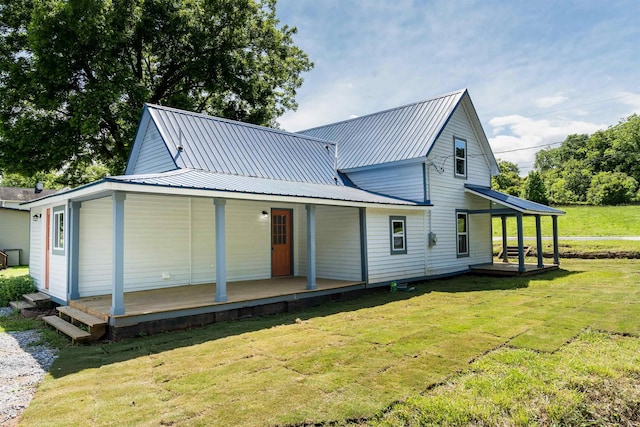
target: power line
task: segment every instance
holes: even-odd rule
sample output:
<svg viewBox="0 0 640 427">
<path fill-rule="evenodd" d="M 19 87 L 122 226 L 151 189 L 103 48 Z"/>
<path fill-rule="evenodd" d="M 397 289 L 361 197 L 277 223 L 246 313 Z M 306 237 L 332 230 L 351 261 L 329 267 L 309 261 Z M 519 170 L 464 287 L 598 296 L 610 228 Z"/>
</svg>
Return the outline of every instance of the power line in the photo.
<svg viewBox="0 0 640 427">
<path fill-rule="evenodd" d="M 499 154 L 513 152 L 520 151 L 537 148 L 555 145 L 561 144 L 565 141 L 561 141 L 559 142 L 555 142 L 542 144 L 540 145 L 525 147 L 510 150 L 500 151 L 494 151 L 494 154 Z"/>
<path fill-rule="evenodd" d="M 629 93 L 615 97 L 609 98 L 588 103 L 576 105 L 561 109 L 532 114 L 527 114 L 526 117 L 532 117 L 539 116 L 561 112 L 571 110 L 577 108 L 594 105 L 608 102 L 622 98 L 624 98 L 637 95 L 633 93 Z"/>
</svg>

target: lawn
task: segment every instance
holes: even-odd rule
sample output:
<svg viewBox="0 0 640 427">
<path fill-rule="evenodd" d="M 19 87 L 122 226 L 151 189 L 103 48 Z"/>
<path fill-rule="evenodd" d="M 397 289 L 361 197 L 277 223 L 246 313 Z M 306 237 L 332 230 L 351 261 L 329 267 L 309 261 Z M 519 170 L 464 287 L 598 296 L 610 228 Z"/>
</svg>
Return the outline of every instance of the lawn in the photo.
<svg viewBox="0 0 640 427">
<path fill-rule="evenodd" d="M 10 267 L 6 269 L 0 270 L 0 278 L 5 278 L 21 276 L 28 275 L 29 273 L 29 267 L 27 266 L 20 266 L 18 267 Z"/>
<path fill-rule="evenodd" d="M 558 206 L 567 214 L 559 217 L 558 222 L 559 235 L 564 237 L 581 236 L 640 236 L 640 206 L 618 206 L 614 207 L 604 206 Z M 524 217 L 523 222 L 524 236 L 535 237 L 535 217 Z M 552 236 L 552 221 L 550 217 L 543 217 L 541 223 L 543 231 L 543 236 Z M 512 217 L 507 219 L 507 232 L 509 237 L 516 237 L 516 219 Z M 495 238 L 502 235 L 500 217 L 493 219 L 493 234 Z"/>
<path fill-rule="evenodd" d="M 355 423 L 397 425 L 404 416 L 427 423 L 424 413 L 447 404 L 449 393 L 460 394 L 459 400 L 451 401 L 451 414 L 458 414 L 469 400 L 476 402 L 476 413 L 459 413 L 460 425 L 475 419 L 500 424 L 517 424 L 519 420 L 541 420 L 539 411 L 554 424 L 568 420 L 566 411 L 552 411 L 552 405 L 573 402 L 573 408 L 589 407 L 580 380 L 570 384 L 553 382 L 571 368 L 577 371 L 566 379 L 590 376 L 595 381 L 607 380 L 615 389 L 621 372 L 629 374 L 638 391 L 638 350 L 631 350 L 631 359 L 618 362 L 606 352 L 637 348 L 640 331 L 640 269 L 637 260 L 564 260 L 562 270 L 528 278 L 490 278 L 466 276 L 423 283 L 412 293 L 383 293 L 345 302 L 333 303 L 296 313 L 217 324 L 203 328 L 92 346 L 64 347 L 25 414 L 21 425 L 278 425 L 350 420 Z M 592 352 L 612 361 L 610 366 L 589 363 Z M 533 378 L 532 390 L 523 387 L 509 394 L 508 383 L 525 384 Z M 539 404 L 526 406 L 528 393 L 540 400 Z M 610 335 L 588 331 L 606 331 L 630 336 L 625 339 Z M 539 379 L 538 367 L 549 368 Z M 565 360 L 579 359 L 564 369 Z M 475 397 L 487 392 L 487 402 Z M 593 341 L 608 342 L 602 348 Z"/>
</svg>

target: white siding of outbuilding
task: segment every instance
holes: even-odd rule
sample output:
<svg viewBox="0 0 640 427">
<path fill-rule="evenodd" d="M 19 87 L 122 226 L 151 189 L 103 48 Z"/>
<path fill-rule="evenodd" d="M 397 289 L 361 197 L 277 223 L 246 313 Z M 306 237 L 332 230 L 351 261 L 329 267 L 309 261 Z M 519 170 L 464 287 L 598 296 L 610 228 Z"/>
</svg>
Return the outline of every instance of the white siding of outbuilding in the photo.
<svg viewBox="0 0 640 427">
<path fill-rule="evenodd" d="M 427 275 L 445 274 L 466 270 L 470 265 L 488 263 L 492 261 L 491 234 L 491 215 L 469 215 L 469 247 L 470 253 L 468 257 L 457 257 L 456 210 L 489 209 L 490 205 L 488 201 L 465 193 L 464 184 L 472 184 L 486 186 L 491 186 L 490 170 L 485 155 L 481 149 L 476 135 L 470 124 L 462 105 L 459 105 L 435 144 L 427 159 L 430 199 L 433 205 L 430 222 L 431 230 L 438 236 L 437 245 L 427 248 Z M 467 140 L 467 180 L 454 177 L 453 145 L 454 136 Z"/>
<path fill-rule="evenodd" d="M 9 209 L 0 209 L 0 250 L 9 249 L 21 249 L 20 260 L 18 260 L 18 251 L 13 251 L 8 253 L 10 258 L 8 264 L 13 266 L 18 264 L 25 265 L 29 264 L 30 251 L 29 244 L 29 229 L 31 220 L 31 216 L 28 211 Z"/>
<path fill-rule="evenodd" d="M 131 173 L 136 174 L 155 173 L 169 171 L 177 168 L 159 132 L 157 127 L 153 121 L 149 120 L 147 124 L 147 130 L 143 133 L 144 137 L 134 167 Z"/>
<path fill-rule="evenodd" d="M 366 208 L 367 236 L 368 273 L 369 283 L 374 284 L 388 281 L 425 277 L 425 213 L 421 211 L 382 209 Z M 390 228 L 390 216 L 406 216 L 407 253 L 391 255 Z"/>
<path fill-rule="evenodd" d="M 423 163 L 411 163 L 413 164 L 395 165 L 389 165 L 385 167 L 379 167 L 351 172 L 347 174 L 353 183 L 359 187 L 366 190 L 386 195 L 413 201 L 420 202 L 424 202 L 424 188 Z"/>
</svg>

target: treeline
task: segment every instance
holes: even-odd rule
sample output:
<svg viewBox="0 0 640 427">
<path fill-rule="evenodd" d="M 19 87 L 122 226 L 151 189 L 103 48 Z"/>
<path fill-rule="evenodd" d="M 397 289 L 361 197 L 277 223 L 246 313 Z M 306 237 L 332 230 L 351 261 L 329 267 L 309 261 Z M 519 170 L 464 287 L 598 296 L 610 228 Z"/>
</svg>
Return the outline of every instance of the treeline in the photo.
<svg viewBox="0 0 640 427">
<path fill-rule="evenodd" d="M 507 161 L 499 161 L 501 173 L 493 179 L 493 187 L 497 190 L 546 204 L 573 204 L 614 205 L 640 201 L 640 116 L 635 114 L 605 130 L 598 131 L 591 135 L 581 134 L 569 135 L 559 147 L 541 150 L 536 155 L 534 168 L 525 179 L 520 177 L 517 165 Z"/>
</svg>

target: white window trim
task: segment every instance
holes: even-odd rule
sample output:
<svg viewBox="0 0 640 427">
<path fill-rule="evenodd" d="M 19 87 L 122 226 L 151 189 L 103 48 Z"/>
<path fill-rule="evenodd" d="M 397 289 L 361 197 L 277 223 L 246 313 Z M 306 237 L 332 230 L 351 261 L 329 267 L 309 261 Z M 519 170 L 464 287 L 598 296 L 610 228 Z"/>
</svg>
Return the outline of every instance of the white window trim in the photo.
<svg viewBox="0 0 640 427">
<path fill-rule="evenodd" d="M 469 257 L 469 217 L 467 212 L 457 211 L 455 219 L 456 221 L 456 251 L 458 257 Z M 466 231 L 460 232 L 458 228 L 458 221 L 461 215 L 465 218 L 465 226 Z M 466 244 L 466 252 L 460 252 L 459 240 L 460 236 L 465 236 Z"/>
<path fill-rule="evenodd" d="M 407 254 L 407 243 L 406 220 L 406 216 L 389 216 L 390 236 L 390 251 L 391 255 Z M 394 237 L 402 237 L 403 244 L 402 248 L 396 249 L 394 246 Z M 402 223 L 402 234 L 396 233 L 394 231 L 394 223 Z"/>
<path fill-rule="evenodd" d="M 468 145 L 466 140 L 458 137 L 454 137 L 454 142 L 453 146 L 454 150 L 454 156 L 453 154 L 454 162 L 453 164 L 454 168 L 454 173 L 455 177 L 460 178 L 467 178 L 468 150 Z M 457 157 L 457 146 L 458 141 L 464 144 L 464 157 Z M 462 160 L 464 163 L 464 173 L 462 174 L 458 173 L 457 164 L 458 160 Z"/>
<path fill-rule="evenodd" d="M 52 230 L 51 234 L 52 244 L 51 246 L 52 250 L 52 254 L 59 255 L 65 255 L 65 225 L 64 221 L 65 213 L 65 206 L 59 206 L 53 208 L 52 213 L 52 220 L 51 224 Z M 62 227 L 59 227 L 61 223 Z"/>
</svg>

